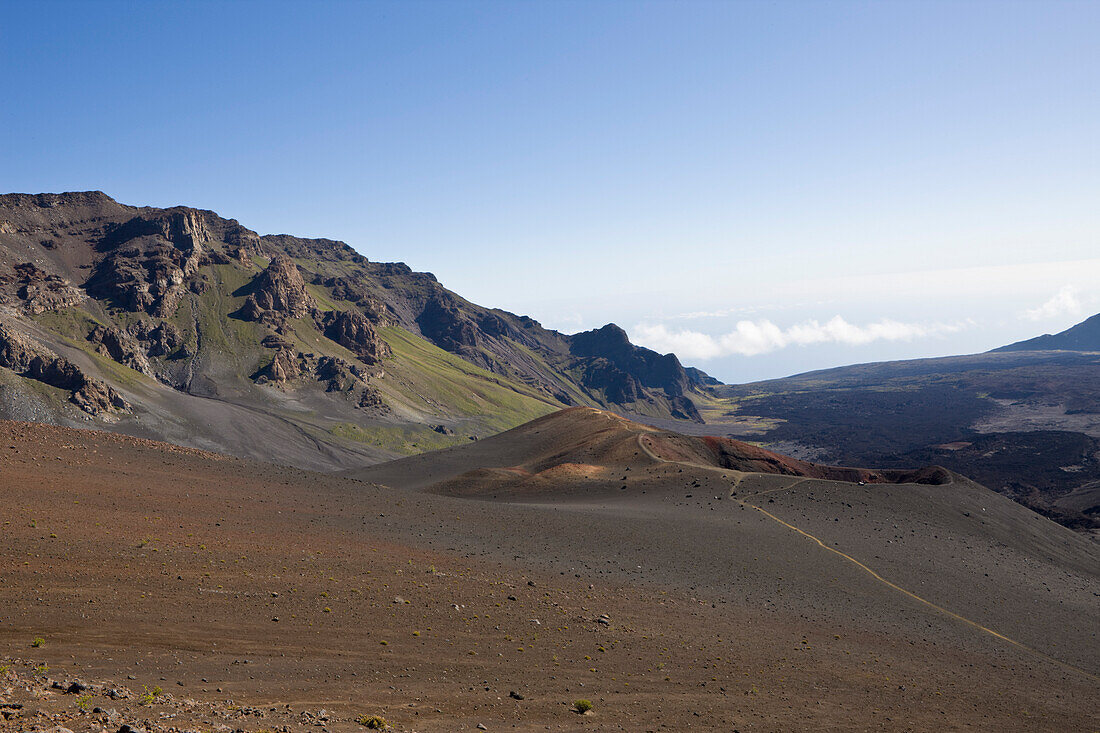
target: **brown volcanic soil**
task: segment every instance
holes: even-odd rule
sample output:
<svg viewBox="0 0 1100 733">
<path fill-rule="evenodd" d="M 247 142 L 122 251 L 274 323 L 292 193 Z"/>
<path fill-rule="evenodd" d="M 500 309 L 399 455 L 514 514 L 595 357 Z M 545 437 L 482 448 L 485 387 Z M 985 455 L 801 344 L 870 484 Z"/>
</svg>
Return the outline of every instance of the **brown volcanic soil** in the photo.
<svg viewBox="0 0 1100 733">
<path fill-rule="evenodd" d="M 630 421 L 613 413 L 586 407 L 572 407 L 553 413 L 479 442 L 343 472 L 349 476 L 391 486 L 453 495 L 502 496 L 522 497 L 547 492 L 559 498 L 565 493 L 606 491 L 616 481 L 615 474 L 641 468 L 650 469 L 670 463 L 696 470 L 724 469 L 741 473 L 760 473 L 851 482 L 943 484 L 952 481 L 948 471 L 934 467 L 917 470 L 878 470 L 821 465 L 786 456 L 731 438 L 689 436 Z M 633 477 L 623 475 L 620 482 Z"/>
<path fill-rule="evenodd" d="M 49 664 L 48 678 L 126 686 L 133 696 L 114 702 L 94 687 L 91 704 L 119 711 L 110 724 L 141 723 L 145 728 L 362 730 L 355 716 L 380 713 L 399 730 L 612 730 L 1084 730 L 1097 728 L 1097 552 L 1090 542 L 975 485 L 854 484 L 673 463 L 649 456 L 627 422 L 593 439 L 591 427 L 604 413 L 573 412 L 553 428 L 583 448 L 555 461 L 530 461 L 529 445 L 547 445 L 522 432 L 494 446 L 489 440 L 434 456 L 436 481 L 414 462 L 393 473 L 425 486 L 480 468 L 550 474 L 537 494 L 500 484 L 517 503 L 412 493 L 109 434 L 22 423 L 0 422 L 0 552 L 0 659 L 19 659 L 0 679 L 0 701 L 26 705 L 5 729 L 27 730 L 51 713 L 74 731 L 106 729 L 105 716 L 78 712 L 76 697 L 24 685 L 32 665 Z M 797 526 L 919 596 L 1026 645 L 1020 647 L 907 595 L 778 520 Z M 568 709 L 577 697 L 593 700 L 595 713 L 581 717 Z M 134 698 L 157 684 L 168 692 L 146 706 Z M 301 713 L 329 710 L 321 727 Z"/>
</svg>

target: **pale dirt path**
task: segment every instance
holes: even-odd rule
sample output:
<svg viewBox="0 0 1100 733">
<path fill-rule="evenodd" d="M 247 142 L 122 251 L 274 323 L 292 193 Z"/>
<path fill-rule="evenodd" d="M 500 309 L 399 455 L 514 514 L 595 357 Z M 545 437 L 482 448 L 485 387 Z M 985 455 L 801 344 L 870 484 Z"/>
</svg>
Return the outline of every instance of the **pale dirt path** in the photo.
<svg viewBox="0 0 1100 733">
<path fill-rule="evenodd" d="M 804 478 L 797 480 L 786 486 L 750 495 L 744 499 L 734 498 L 738 503 L 755 510 L 775 522 L 811 540 L 823 549 L 840 557 L 864 571 L 880 583 L 906 596 L 939 613 L 970 626 L 1018 649 L 1074 672 L 1090 680 L 1100 682 L 1100 678 L 1071 664 L 1055 658 L 1004 635 L 979 623 L 934 603 L 905 588 L 893 583 L 859 560 L 837 549 L 828 546 L 822 540 L 745 499 L 783 491 L 788 491 L 813 479 Z M 665 459 L 654 452 L 645 443 L 643 435 L 638 435 L 638 444 L 648 457 L 659 462 L 679 464 L 705 470 L 727 474 L 733 470 L 691 462 Z M 747 474 L 740 472 L 734 472 L 738 474 L 730 492 L 737 488 Z"/>
</svg>

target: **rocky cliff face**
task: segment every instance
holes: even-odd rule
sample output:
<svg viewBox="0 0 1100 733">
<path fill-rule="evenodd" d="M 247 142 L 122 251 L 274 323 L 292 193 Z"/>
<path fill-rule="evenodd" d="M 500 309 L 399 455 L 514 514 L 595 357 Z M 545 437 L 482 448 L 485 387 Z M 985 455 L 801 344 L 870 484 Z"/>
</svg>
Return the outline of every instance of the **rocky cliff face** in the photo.
<svg viewBox="0 0 1100 733">
<path fill-rule="evenodd" d="M 86 299 L 86 295 L 74 286 L 64 277 L 47 272 L 31 261 L 16 264 L 9 272 L 0 271 L 0 303 L 15 304 L 21 311 L 30 315 L 38 315 L 46 312 L 60 310 L 76 305 Z"/>
<path fill-rule="evenodd" d="M 327 311 L 318 319 L 325 336 L 356 354 L 367 364 L 376 364 L 392 354 L 390 347 L 380 337 L 372 325 L 362 313 L 353 311 Z"/>
<path fill-rule="evenodd" d="M 625 331 L 613 323 L 602 328 L 573 335 L 570 339 L 570 352 L 575 356 L 596 359 L 603 359 L 642 386 L 662 389 L 671 396 L 682 396 L 693 386 L 678 359 L 672 354 L 660 355 L 651 350 L 631 344 Z"/>
<path fill-rule="evenodd" d="M 276 350 L 270 362 L 252 376 L 257 383 L 284 386 L 297 380 L 308 379 L 323 383 L 326 392 L 361 393 L 355 407 L 372 409 L 376 411 L 384 409 L 385 405 L 377 388 L 369 384 L 370 379 L 383 379 L 384 373 L 379 369 L 371 370 L 336 357 L 297 352 L 291 347 L 283 345 Z"/>
<path fill-rule="evenodd" d="M 316 302 L 307 290 L 305 281 L 297 266 L 289 256 L 279 254 L 274 257 L 266 269 L 255 278 L 249 287 L 248 297 L 240 312 L 241 317 L 247 320 L 277 323 L 290 318 L 301 318 L 310 315 L 316 306 Z"/>
<path fill-rule="evenodd" d="M 95 345 L 98 352 L 121 364 L 144 374 L 168 381 L 163 371 L 158 373 L 150 359 L 167 357 L 177 353 L 181 358 L 190 355 L 185 351 L 179 351 L 184 345 L 184 339 L 178 328 L 169 322 L 162 321 L 156 322 L 142 320 L 124 329 L 116 326 L 94 325 L 85 340 Z"/>
<path fill-rule="evenodd" d="M 613 323 L 602 328 L 573 335 L 570 339 L 570 354 L 581 359 L 582 382 L 590 388 L 604 391 L 611 402 L 627 404 L 635 402 L 650 390 L 661 390 L 668 400 L 671 416 L 675 418 L 703 422 L 697 408 L 686 395 L 703 385 L 692 381 L 674 354 L 661 355 L 651 350 L 631 344 L 625 331 Z"/>
<path fill-rule="evenodd" d="M 114 389 L 102 382 L 91 377 L 69 360 L 57 354 L 26 336 L 12 330 L 0 322 L 0 367 L 8 369 L 23 377 L 70 392 L 71 401 L 87 413 L 96 415 L 115 410 L 128 410 L 130 406 Z"/>
<path fill-rule="evenodd" d="M 201 212 L 186 210 L 169 210 L 161 215 L 137 216 L 109 229 L 97 248 L 106 254 L 97 264 L 84 289 L 93 297 L 112 300 L 133 312 L 143 312 L 162 317 L 171 316 L 186 291 L 189 281 L 206 260 L 207 254 L 202 245 L 211 239 L 205 216 Z"/>
</svg>

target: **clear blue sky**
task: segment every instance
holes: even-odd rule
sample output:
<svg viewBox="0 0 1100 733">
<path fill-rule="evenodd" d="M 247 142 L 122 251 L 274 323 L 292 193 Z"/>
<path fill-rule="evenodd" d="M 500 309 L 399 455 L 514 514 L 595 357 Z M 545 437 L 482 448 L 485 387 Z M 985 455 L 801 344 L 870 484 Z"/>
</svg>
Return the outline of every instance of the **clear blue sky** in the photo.
<svg viewBox="0 0 1100 733">
<path fill-rule="evenodd" d="M 343 238 L 373 260 L 403 260 L 476 302 L 531 315 L 549 326 L 571 331 L 617 321 L 639 340 L 733 382 L 873 359 L 969 352 L 1066 326 L 1100 309 L 1100 3 L 1023 2 L 575 2 L 464 3 L 8 2 L 0 5 L 0 57 L 3 65 L 0 191 L 103 190 L 125 203 L 207 207 L 259 231 Z"/>
</svg>

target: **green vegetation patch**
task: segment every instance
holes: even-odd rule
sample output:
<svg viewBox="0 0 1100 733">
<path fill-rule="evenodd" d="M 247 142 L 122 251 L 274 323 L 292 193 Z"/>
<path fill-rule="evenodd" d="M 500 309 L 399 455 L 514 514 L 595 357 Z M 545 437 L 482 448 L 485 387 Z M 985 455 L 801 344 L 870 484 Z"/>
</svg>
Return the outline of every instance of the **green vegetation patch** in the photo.
<svg viewBox="0 0 1100 733">
<path fill-rule="evenodd" d="M 386 327 L 380 333 L 394 351 L 394 358 L 386 361 L 387 377 L 379 386 L 397 390 L 408 403 L 429 414 L 454 414 L 477 417 L 482 425 L 496 432 L 508 429 L 559 409 L 561 405 L 549 397 L 505 377 L 491 373 L 437 347 L 399 327 Z"/>
</svg>

